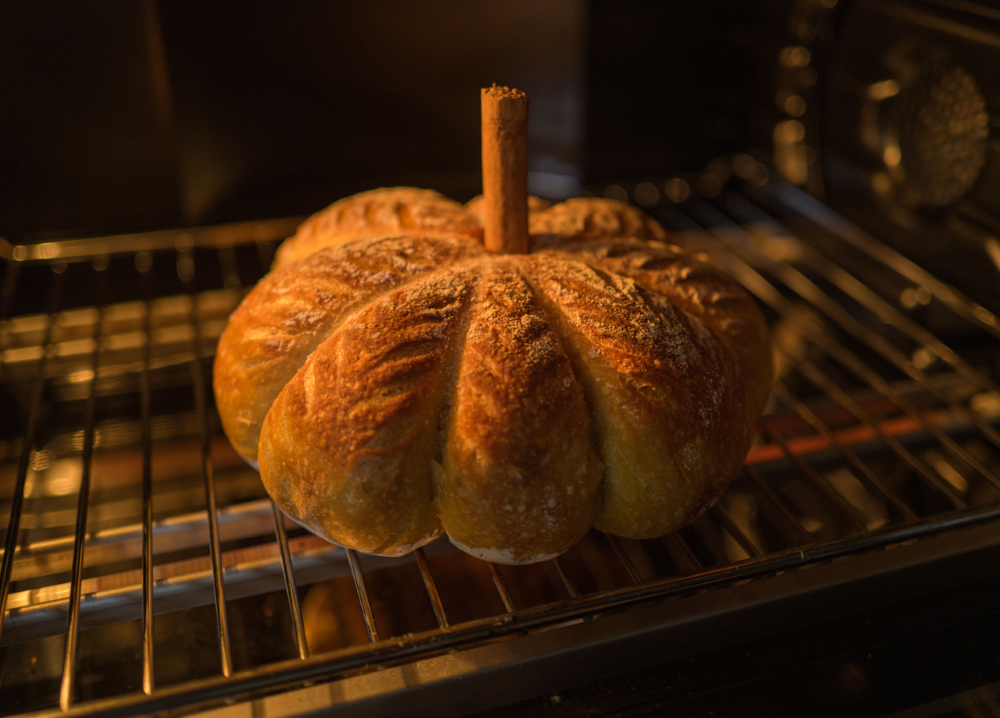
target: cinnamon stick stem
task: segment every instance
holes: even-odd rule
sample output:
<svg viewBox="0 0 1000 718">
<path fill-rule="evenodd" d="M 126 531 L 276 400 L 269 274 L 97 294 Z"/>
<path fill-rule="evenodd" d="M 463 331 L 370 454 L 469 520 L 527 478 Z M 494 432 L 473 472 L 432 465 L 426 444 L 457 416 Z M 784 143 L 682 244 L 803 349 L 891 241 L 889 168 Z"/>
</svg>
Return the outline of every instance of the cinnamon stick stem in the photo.
<svg viewBox="0 0 1000 718">
<path fill-rule="evenodd" d="M 495 86 L 481 90 L 482 154 L 484 209 L 484 244 L 489 251 L 500 253 L 527 253 L 529 248 L 528 239 L 528 218 L 527 167 L 528 143 L 527 133 L 528 113 L 528 97 L 520 90 Z"/>
</svg>

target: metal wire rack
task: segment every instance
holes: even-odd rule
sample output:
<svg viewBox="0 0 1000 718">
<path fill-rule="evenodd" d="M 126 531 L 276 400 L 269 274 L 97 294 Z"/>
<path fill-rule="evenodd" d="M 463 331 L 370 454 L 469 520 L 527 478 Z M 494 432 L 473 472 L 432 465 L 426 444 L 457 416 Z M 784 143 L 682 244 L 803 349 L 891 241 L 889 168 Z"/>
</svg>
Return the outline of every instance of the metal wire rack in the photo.
<svg viewBox="0 0 1000 718">
<path fill-rule="evenodd" d="M 724 497 L 694 524 L 661 540 L 635 542 L 593 532 L 568 553 L 544 564 L 513 568 L 475 561 L 440 540 L 397 560 L 363 556 L 319 540 L 285 518 L 265 495 L 257 474 L 239 460 L 221 433 L 210 390 L 210 362 L 218 335 L 245 290 L 267 271 L 278 240 L 292 232 L 294 220 L 1 248 L 7 259 L 0 298 L 0 376 L 5 417 L 0 417 L 0 499 L 6 532 L 0 576 L 0 714 L 136 714 L 189 711 L 400 665 L 571 625 L 628 608 L 880 549 L 1000 517 L 1000 322 L 997 317 L 795 188 L 751 172 L 746 180 L 693 192 L 683 180 L 608 188 L 640 201 L 686 245 L 709 254 L 757 296 L 771 323 L 778 367 L 773 395 L 744 468 Z M 323 700 L 344 705 L 373 693 L 338 694 Z"/>
</svg>

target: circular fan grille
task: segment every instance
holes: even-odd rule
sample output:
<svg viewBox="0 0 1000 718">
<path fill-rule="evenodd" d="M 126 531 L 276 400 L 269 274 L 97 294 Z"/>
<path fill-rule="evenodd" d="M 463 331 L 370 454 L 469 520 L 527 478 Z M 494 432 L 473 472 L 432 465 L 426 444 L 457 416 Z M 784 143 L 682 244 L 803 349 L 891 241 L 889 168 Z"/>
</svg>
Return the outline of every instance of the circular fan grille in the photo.
<svg viewBox="0 0 1000 718">
<path fill-rule="evenodd" d="M 911 190 L 918 195 L 920 204 L 939 207 L 954 203 L 969 191 L 978 179 L 986 161 L 989 120 L 984 97 L 973 77 L 961 67 L 944 65 L 932 68 L 900 98 L 902 107 L 899 135 L 900 158 Z"/>
</svg>

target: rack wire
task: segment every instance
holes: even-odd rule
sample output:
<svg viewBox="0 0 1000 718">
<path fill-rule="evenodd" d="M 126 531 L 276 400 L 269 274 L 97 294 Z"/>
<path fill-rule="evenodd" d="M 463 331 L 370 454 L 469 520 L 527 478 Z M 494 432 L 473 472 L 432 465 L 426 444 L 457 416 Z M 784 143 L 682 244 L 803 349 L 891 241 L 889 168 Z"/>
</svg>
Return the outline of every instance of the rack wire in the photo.
<svg viewBox="0 0 1000 718">
<path fill-rule="evenodd" d="M 779 375 L 744 469 L 723 498 L 694 524 L 659 541 L 633 541 L 592 532 L 566 555 L 540 565 L 511 568 L 475 561 L 439 540 L 403 558 L 379 559 L 327 544 L 286 519 L 222 436 L 210 394 L 209 363 L 227 314 L 269 266 L 278 238 L 289 235 L 296 220 L 1 248 L 7 260 L 0 299 L 0 381 L 12 420 L 0 439 L 0 493 L 6 533 L 0 575 L 0 714 L 55 715 L 179 711 L 401 662 L 592 618 L 602 612 L 785 571 L 1000 517 L 1000 324 L 996 316 L 791 186 L 769 178 L 725 185 L 719 193 L 662 199 L 647 208 L 686 245 L 709 254 L 758 298 L 772 325 Z M 94 657 L 119 642 L 117 672 Z"/>
</svg>

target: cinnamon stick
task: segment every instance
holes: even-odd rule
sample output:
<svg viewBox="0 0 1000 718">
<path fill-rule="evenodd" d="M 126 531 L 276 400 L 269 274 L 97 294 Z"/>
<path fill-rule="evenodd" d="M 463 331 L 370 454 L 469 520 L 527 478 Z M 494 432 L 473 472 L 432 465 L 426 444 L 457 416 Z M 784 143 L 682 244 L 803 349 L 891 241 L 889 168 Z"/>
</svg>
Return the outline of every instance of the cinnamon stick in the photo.
<svg viewBox="0 0 1000 718">
<path fill-rule="evenodd" d="M 481 90 L 482 158 L 484 208 L 484 244 L 489 251 L 501 253 L 524 253 L 528 252 L 527 171 L 528 140 L 527 136 L 528 100 L 527 95 L 517 89 L 495 86 Z"/>
</svg>

